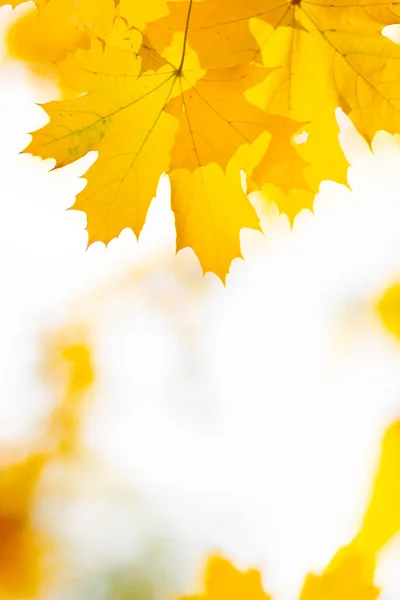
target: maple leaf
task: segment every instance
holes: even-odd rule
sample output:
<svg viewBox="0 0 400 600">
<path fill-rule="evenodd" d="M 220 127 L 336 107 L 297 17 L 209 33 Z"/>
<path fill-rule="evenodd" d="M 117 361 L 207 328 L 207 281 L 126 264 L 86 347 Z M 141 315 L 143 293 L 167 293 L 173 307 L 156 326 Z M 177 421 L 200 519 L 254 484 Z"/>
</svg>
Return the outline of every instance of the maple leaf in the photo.
<svg viewBox="0 0 400 600">
<path fill-rule="evenodd" d="M 136 234 L 140 233 L 149 204 L 155 193 L 157 175 L 168 169 L 171 179 L 173 196 L 172 205 L 176 216 L 178 247 L 192 246 L 199 258 L 204 271 L 212 270 L 223 279 L 233 257 L 240 256 L 239 233 L 244 226 L 258 228 L 257 218 L 239 186 L 238 172 L 226 172 L 227 165 L 241 145 L 252 142 L 265 131 L 269 133 L 268 148 L 248 176 L 252 175 L 251 185 L 266 192 L 291 219 L 304 207 L 311 207 L 321 179 L 330 177 L 332 161 L 326 160 L 327 169 L 319 169 L 316 177 L 310 177 L 312 166 L 305 170 L 313 143 L 306 143 L 301 149 L 291 140 L 300 123 L 281 115 L 267 115 L 257 95 L 250 99 L 251 88 L 267 79 L 272 71 L 232 61 L 204 70 L 200 63 L 193 71 L 203 71 L 203 77 L 193 77 L 187 55 L 192 36 L 196 47 L 195 27 L 204 3 L 178 2 L 171 6 L 179 6 L 184 42 L 175 60 L 167 59 L 168 47 L 162 47 L 163 35 L 154 36 L 153 26 L 163 29 L 163 17 L 172 7 L 162 0 L 148 3 L 102 0 L 96 9 L 93 0 L 50 0 L 16 24 L 9 33 L 9 46 L 14 54 L 41 64 L 48 64 L 60 79 L 63 90 L 76 89 L 90 93 L 93 75 L 100 75 L 99 64 L 103 60 L 92 47 L 87 53 L 85 70 L 82 65 L 77 68 L 60 63 L 66 52 L 89 47 L 88 23 L 101 44 L 107 66 L 115 59 L 115 73 L 129 77 L 131 87 L 141 88 L 139 79 L 133 86 L 134 73 L 123 70 L 130 57 L 108 53 L 109 47 L 124 50 L 141 59 L 141 65 L 136 74 L 142 76 L 163 66 L 175 69 L 175 91 L 171 90 L 170 101 L 147 97 L 149 125 L 156 109 L 172 114 L 179 122 L 175 143 L 171 147 L 171 160 L 154 163 L 148 177 L 136 168 L 136 178 L 124 179 L 140 190 L 139 206 L 121 193 L 117 202 L 111 195 L 107 199 L 91 194 L 91 178 L 86 193 L 90 194 L 90 203 L 83 192 L 74 207 L 81 208 L 88 214 L 89 243 L 98 239 L 107 242 L 127 226 L 131 226 Z M 107 131 L 105 143 L 99 149 L 93 137 L 94 127 L 79 129 L 82 139 L 78 149 L 98 149 L 104 157 L 112 150 L 105 147 L 110 138 Z M 69 157 L 57 162 L 58 167 L 82 155 L 74 144 L 68 150 Z M 87 174 L 101 176 L 101 186 L 108 186 L 103 170 L 104 160 Z M 180 172 L 188 187 L 187 195 L 172 169 L 189 168 L 190 174 Z M 46 153 L 41 144 L 33 144 L 30 149 L 43 157 L 57 156 Z M 148 24 L 140 43 L 130 43 L 135 33 Z M 167 28 L 168 43 L 172 43 L 175 31 L 180 27 L 176 24 Z M 119 150 L 127 157 L 129 139 Z M 196 175 L 192 172 L 195 161 L 198 168 L 207 170 Z M 195 92 L 181 89 L 176 92 L 182 81 Z M 167 134 L 165 138 L 164 158 L 169 154 Z M 123 86 L 120 78 L 113 83 L 119 91 Z M 160 132 L 164 117 L 159 119 L 156 129 Z M 107 122 L 107 115 L 102 111 L 102 126 Z M 210 173 L 214 174 L 216 186 L 213 190 Z M 54 129 L 63 126 L 58 116 Z M 55 122 L 55 113 L 49 105 L 49 113 Z M 212 162 L 223 169 L 207 168 Z M 114 10 L 124 18 L 114 20 Z M 222 200 L 229 190 L 232 200 Z M 148 167 L 148 161 L 141 161 L 143 170 Z M 97 230 L 99 219 L 103 224 L 102 231 Z M 59 105 L 61 115 L 66 118 L 63 106 Z M 137 138 L 135 131 L 131 129 L 131 136 Z M 219 183 L 225 179 L 225 190 Z M 99 93 L 94 103 L 98 108 Z M 215 55 L 223 56 L 220 48 Z M 200 229 L 204 227 L 203 242 Z M 241 43 L 238 38 L 230 43 Z M 77 62 L 84 60 L 81 54 Z"/>
<path fill-rule="evenodd" d="M 223 280 L 233 258 L 240 256 L 239 233 L 243 227 L 259 228 L 257 217 L 240 187 L 239 172 L 246 171 L 249 191 L 260 190 L 292 221 L 303 208 L 312 209 L 315 194 L 324 179 L 347 183 L 347 162 L 340 148 L 335 110 L 341 106 L 369 142 L 379 128 L 400 133 L 400 47 L 381 33 L 385 26 L 400 22 L 398 3 L 385 0 L 378 5 L 370 0 L 321 0 L 220 0 L 150 0 L 48 0 L 10 30 L 9 43 L 15 54 L 37 63 L 51 65 L 64 89 L 81 91 L 87 95 L 44 106 L 52 122 L 34 136 L 29 151 L 45 158 L 55 158 L 58 167 L 97 149 L 100 158 L 87 173 L 88 187 L 78 196 L 74 208 L 87 212 L 89 243 L 100 239 L 106 243 L 128 226 L 139 236 L 160 176 L 167 171 L 171 181 L 172 205 L 176 219 L 178 249 L 191 245 L 205 270 L 215 271 Z M 296 142 L 296 131 L 306 135 L 302 143 Z M 262 137 L 265 149 L 259 150 Z"/>
<path fill-rule="evenodd" d="M 174 31 L 185 30 L 185 15 L 191 6 L 192 13 L 188 29 L 188 38 L 203 68 L 216 68 L 258 61 L 267 66 L 279 67 L 275 77 L 267 80 L 267 101 L 270 109 L 279 114 L 288 114 L 300 120 L 308 120 L 303 114 L 298 118 L 298 113 L 310 108 L 319 115 L 321 111 L 320 98 L 322 93 L 324 110 L 333 103 L 334 108 L 341 106 L 347 111 L 359 130 L 370 140 L 379 128 L 393 133 L 399 131 L 400 123 L 399 77 L 400 73 L 400 48 L 392 41 L 381 34 L 383 27 L 399 22 L 398 2 L 388 1 L 375 4 L 369 0 L 348 1 L 340 0 L 318 2 L 298 0 L 289 1 L 271 0 L 267 3 L 263 0 L 224 0 L 217 3 L 212 0 L 205 0 L 199 3 L 183 2 L 170 2 L 170 14 L 146 27 L 146 33 L 156 49 L 161 53 Z M 322 91 L 316 98 L 313 93 L 317 87 Z"/>
<path fill-rule="evenodd" d="M 291 35 L 296 35 L 291 28 L 279 27 L 277 32 L 268 24 L 250 27 L 249 18 L 269 20 L 273 17 L 279 26 L 282 14 L 287 16 L 292 9 L 289 3 L 271 2 L 266 5 L 262 1 L 245 2 L 236 0 L 227 7 L 225 3 L 217 3 L 206 0 L 194 7 L 188 35 L 203 67 L 210 67 L 235 64 L 239 61 L 259 61 L 276 70 L 249 96 L 251 101 L 272 114 L 287 116 L 308 123 L 304 130 L 308 136 L 307 143 L 297 150 L 310 165 L 306 173 L 300 172 L 300 179 L 306 178 L 308 186 L 300 185 L 298 179 L 292 182 L 292 189 L 287 189 L 268 178 L 258 169 L 253 179 L 256 189 L 260 189 L 277 204 L 280 211 L 288 215 L 291 222 L 302 208 L 312 208 L 314 197 L 322 180 L 328 179 L 343 183 L 347 182 L 347 164 L 339 144 L 338 136 L 339 132 L 334 112 L 340 104 L 338 97 L 332 93 L 332 83 L 328 78 L 329 63 L 325 59 L 325 55 L 311 43 L 305 44 L 301 52 L 292 57 Z M 158 22 L 151 23 L 145 31 L 157 49 L 162 51 L 173 30 L 183 27 L 184 4 L 171 2 L 169 15 Z M 292 164 L 285 174 L 288 184 L 291 177 L 296 177 L 296 170 Z M 300 111 L 297 98 L 292 98 L 298 84 L 302 93 Z M 296 70 L 293 75 L 291 71 L 295 61 L 302 66 L 303 72 L 298 75 Z M 302 32 L 308 41 L 310 34 Z M 212 50 L 218 46 L 218 54 Z"/>
<path fill-rule="evenodd" d="M 35 134 L 27 151 L 45 158 L 55 158 L 57 168 L 83 156 L 90 150 L 98 150 L 99 158 L 87 173 L 87 186 L 77 198 L 74 208 L 86 212 L 88 220 L 89 244 L 97 240 L 107 243 L 126 227 L 131 227 L 136 235 L 140 235 L 151 200 L 155 195 L 160 175 L 167 170 L 171 179 L 172 205 L 176 218 L 178 249 L 190 245 L 199 258 L 204 271 L 212 271 L 224 279 L 233 258 L 240 256 L 239 233 L 243 227 L 259 228 L 258 217 L 240 185 L 240 170 L 250 164 L 255 165 L 254 156 L 264 157 L 264 171 L 275 170 L 275 181 L 283 184 L 293 163 L 299 171 L 307 166 L 290 140 L 300 125 L 285 117 L 269 115 L 246 99 L 246 92 L 268 76 L 269 70 L 251 65 L 211 70 L 203 70 L 183 35 L 176 35 L 171 46 L 164 51 L 160 68 L 143 72 L 140 49 L 143 53 L 141 32 L 133 28 L 129 32 L 129 49 L 112 43 L 113 35 L 105 42 L 92 35 L 90 51 L 78 50 L 58 66 L 65 84 L 88 93 L 75 99 L 49 103 L 43 106 L 50 118 L 49 124 Z M 113 30 L 121 27 L 121 20 L 115 19 Z M 285 147 L 286 153 L 272 151 Z"/>
<path fill-rule="evenodd" d="M 105 37 L 113 25 L 115 8 L 114 0 L 35 0 L 35 6 L 13 24 L 7 34 L 7 41 L 8 49 L 11 55 L 20 59 L 28 61 L 36 66 L 45 67 L 47 74 L 54 69 L 54 62 L 64 59 L 68 52 L 74 52 L 78 47 L 89 48 L 90 41 L 88 31 L 95 31 L 98 35 Z M 56 69 L 53 75 L 57 75 Z"/>
<path fill-rule="evenodd" d="M 304 149 L 304 158 L 312 164 L 307 179 L 313 191 L 317 192 L 321 181 L 325 179 L 346 183 L 347 163 L 340 148 L 334 110 L 341 106 L 369 142 L 378 129 L 384 129 L 392 133 L 400 131 L 400 48 L 381 33 L 384 27 L 400 21 L 397 2 L 384 2 L 377 4 L 368 1 L 349 2 L 341 0 L 330 2 L 294 1 L 290 2 L 253 0 L 246 2 L 239 0 L 217 2 L 205 0 L 193 6 L 188 36 L 202 66 L 211 68 L 255 61 L 276 69 L 257 92 L 257 104 L 270 113 L 291 117 L 296 120 L 308 123 L 309 142 Z M 185 4 L 171 2 L 169 14 L 146 27 L 146 34 L 157 49 L 162 51 L 172 32 L 184 28 Z M 271 186 L 262 182 L 259 187 L 275 199 L 281 210 L 293 218 L 296 213 L 293 194 L 271 193 Z M 296 195 L 301 206 L 312 206 L 313 195 Z"/>
</svg>

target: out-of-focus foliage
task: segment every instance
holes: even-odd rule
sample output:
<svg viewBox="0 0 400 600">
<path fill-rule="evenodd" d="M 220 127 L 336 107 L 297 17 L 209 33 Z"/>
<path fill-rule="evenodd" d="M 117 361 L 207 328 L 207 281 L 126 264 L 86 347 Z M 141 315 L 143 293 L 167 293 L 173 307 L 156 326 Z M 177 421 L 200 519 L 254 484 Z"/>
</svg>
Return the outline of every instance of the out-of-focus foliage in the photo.
<svg viewBox="0 0 400 600">
<path fill-rule="evenodd" d="M 63 4 L 63 18 L 58 18 L 61 3 L 54 0 L 26 13 L 18 22 L 18 36 L 13 28 L 10 33 L 9 42 L 12 51 L 22 57 L 29 56 L 32 63 L 37 67 L 41 66 L 43 74 L 50 74 L 51 62 L 65 58 L 68 52 L 80 47 L 89 47 L 88 35 L 84 26 L 76 17 L 73 2 Z"/>
<path fill-rule="evenodd" d="M 206 569 L 204 581 L 204 593 L 186 597 L 184 600 L 245 600 L 249 599 L 260 600 L 270 600 L 270 596 L 267 595 L 263 589 L 260 573 L 256 570 L 252 569 L 242 572 L 235 567 L 227 560 L 218 556 L 210 558 Z"/>
<path fill-rule="evenodd" d="M 351 543 L 338 552 L 322 575 L 318 577 L 312 575 L 307 577 L 300 600 L 374 600 L 380 593 L 374 585 L 374 577 L 378 552 L 400 531 L 399 505 L 400 499 L 400 422 L 396 422 L 388 430 L 383 441 L 381 458 L 374 484 L 370 501 L 360 530 Z"/>
<path fill-rule="evenodd" d="M 37 371 L 50 395 L 47 410 L 35 430 L 33 440 L 14 449 L 5 446 L 0 452 L 0 598 L 39 598 L 44 590 L 60 590 L 69 598 L 82 599 L 89 596 L 95 600 L 138 598 L 152 600 L 162 600 L 164 593 L 176 594 L 177 578 L 173 573 L 174 547 L 168 539 L 157 539 L 150 523 L 142 543 L 121 563 L 88 567 L 79 555 L 71 554 L 68 538 L 61 523 L 66 519 L 69 530 L 70 510 L 93 502 L 95 511 L 103 501 L 118 511 L 144 510 L 132 486 L 122 482 L 102 464 L 98 464 L 88 449 L 82 434 L 83 421 L 90 410 L 96 376 L 91 338 L 92 329 L 96 328 L 115 297 L 139 295 L 168 321 L 172 319 L 177 335 L 185 345 L 194 343 L 196 325 L 190 317 L 190 308 L 204 286 L 200 285 L 196 272 L 180 267 L 172 257 L 168 264 L 151 263 L 134 272 L 126 272 L 96 289 L 72 310 L 72 318 L 63 326 L 40 336 L 41 349 Z M 151 523 L 152 512 L 149 508 L 146 517 Z M 115 541 L 112 530 L 109 534 L 113 545 Z M 158 269 L 162 277 L 154 279 Z M 140 526 L 138 535 L 143 535 Z"/>
<path fill-rule="evenodd" d="M 46 565 L 50 544 L 36 522 L 35 511 L 41 491 L 40 484 L 48 468 L 61 463 L 81 459 L 79 434 L 82 418 L 95 382 L 95 369 L 89 333 L 86 327 L 73 324 L 46 336 L 42 373 L 50 385 L 53 401 L 41 438 L 35 446 L 15 451 L 5 447 L 1 453 L 2 465 L 0 472 L 0 596 L 6 598 L 38 597 L 45 579 Z M 322 573 L 307 575 L 299 600 L 377 600 L 380 592 L 374 581 L 376 566 L 380 552 L 400 530 L 400 422 L 395 422 L 388 429 L 383 439 L 381 455 L 370 499 L 359 531 L 348 545 L 340 549 Z M 80 591 L 95 600 L 129 600 L 133 598 L 152 600 L 162 598 L 161 582 L 168 590 L 167 580 L 163 578 L 164 571 L 153 567 L 159 558 L 151 552 L 129 567 L 96 573 L 94 577 L 85 580 Z M 204 592 L 182 598 L 185 600 L 271 600 L 269 593 L 263 589 L 260 573 L 255 568 L 242 572 L 221 556 L 210 558 L 205 577 Z M 114 289 L 126 291 L 136 287 L 138 281 L 146 282 L 147 270 L 117 279 Z M 168 301 L 159 303 L 159 288 L 150 280 L 145 292 L 151 298 L 154 294 L 154 306 L 168 311 Z M 110 286 L 95 293 L 98 307 L 106 304 Z M 172 311 L 173 319 L 180 323 L 184 311 Z M 74 592 L 73 597 L 80 600 L 81 596 Z"/>
<path fill-rule="evenodd" d="M 45 431 L 34 447 L 12 449 L 5 447 L 0 450 L 0 594 L 2 598 L 21 598 L 34 597 L 39 591 L 47 572 L 44 567 L 45 559 L 51 544 L 46 535 L 39 530 L 34 518 L 38 487 L 46 468 L 76 448 L 79 424 L 80 408 L 84 394 L 93 382 L 93 371 L 89 349 L 82 336 L 77 337 L 69 330 L 49 340 L 45 363 L 45 372 L 51 378 L 54 388 L 55 405 L 46 420 Z M 27 455 L 23 460 L 14 457 L 19 454 Z"/>
<path fill-rule="evenodd" d="M 400 284 L 395 284 L 386 290 L 386 291 L 380 299 L 378 303 L 378 312 L 385 327 L 399 339 L 400 339 Z"/>
<path fill-rule="evenodd" d="M 138 556 L 127 563 L 107 569 L 98 569 L 86 574 L 77 584 L 75 577 L 70 591 L 68 589 L 68 597 L 72 596 L 77 600 L 85 600 L 89 597 L 93 600 L 155 600 L 170 597 L 177 597 L 173 591 L 174 585 L 170 586 L 174 579 L 172 571 L 173 559 L 168 561 L 168 550 L 161 540 L 152 540 L 149 545 L 144 545 Z"/>
<path fill-rule="evenodd" d="M 74 326 L 50 338 L 47 349 L 46 372 L 47 378 L 53 387 L 55 396 L 59 398 L 58 404 L 53 411 L 49 419 L 48 428 L 50 436 L 54 442 L 56 451 L 62 455 L 70 453 L 77 449 L 80 420 L 86 394 L 94 381 L 94 373 L 90 350 L 85 338 L 85 333 L 81 331 L 77 333 Z"/>
<path fill-rule="evenodd" d="M 12 460 L 13 452 L 8 448 L 1 448 L 0 484 L 0 596 L 4 598 L 9 597 L 24 598 L 34 596 L 37 592 L 41 583 L 42 540 L 32 521 L 32 508 L 35 498 L 35 492 L 37 484 L 47 460 L 46 455 L 33 453 L 22 461 Z M 3 463 L 7 456 L 7 463 Z"/>
<path fill-rule="evenodd" d="M 167 171 L 171 182 L 171 202 L 175 217 L 178 249 L 192 247 L 205 271 L 213 271 L 223 280 L 233 259 L 241 256 L 239 235 L 242 228 L 260 229 L 257 215 L 241 184 L 241 172 L 246 172 L 249 191 L 264 191 L 292 221 L 302 208 L 312 208 L 314 196 L 322 180 L 331 179 L 345 184 L 347 164 L 339 145 L 335 109 L 341 106 L 368 142 L 381 128 L 393 133 L 400 133 L 400 47 L 382 33 L 385 27 L 400 23 L 397 3 L 386 0 L 378 6 L 362 0 L 351 5 L 339 1 L 314 3 L 304 1 L 266 2 L 195 0 L 137 2 L 108 0 L 38 0 L 36 9 L 15 23 L 8 36 L 11 53 L 53 73 L 70 97 L 44 106 L 51 122 L 34 135 L 28 151 L 43 158 L 54 158 L 58 167 L 71 163 L 93 149 L 99 153 L 97 161 L 87 172 L 87 187 L 78 195 L 74 208 L 86 212 L 89 244 L 97 240 L 107 243 L 128 226 L 139 236 L 161 175 Z"/>
<path fill-rule="evenodd" d="M 335 556 L 324 572 L 321 576 L 309 575 L 306 580 L 299 600 L 375 600 L 379 595 L 379 591 L 373 584 L 375 569 L 375 560 L 359 551 L 356 544 L 352 544 L 341 549 Z"/>
<path fill-rule="evenodd" d="M 307 575 L 299 600 L 376 600 L 381 592 L 374 584 L 375 569 L 379 551 L 400 531 L 400 422 L 396 422 L 388 430 L 384 438 L 379 468 L 373 488 L 371 499 L 360 530 L 351 543 L 340 549 L 321 575 Z M 263 591 L 259 572 L 252 569 L 242 573 L 227 561 L 219 557 L 211 557 L 205 575 L 204 593 L 186 598 L 183 600 L 225 600 L 229 598 L 266 600 L 270 597 Z"/>
<path fill-rule="evenodd" d="M 0 0 L 0 7 L 7 5 L 9 5 L 13 7 L 14 8 L 19 5 L 26 1 L 27 0 Z"/>
<path fill-rule="evenodd" d="M 341 550 L 335 557 L 322 576 L 309 575 L 306 580 L 299 600 L 375 600 L 379 594 L 379 590 L 373 586 L 374 565 L 367 565 L 365 558 L 349 547 Z M 260 572 L 253 569 L 243 572 L 236 569 L 232 564 L 220 557 L 211 557 L 206 569 L 204 587 L 204 593 L 187 597 L 193 600 L 228 600 L 232 598 L 236 600 L 248 600 L 252 599 L 263 600 L 271 600 L 270 596 L 263 590 Z"/>
<path fill-rule="evenodd" d="M 400 531 L 400 422 L 399 420 L 389 428 L 384 438 L 381 459 L 371 498 L 357 542 L 366 553 L 376 556 L 392 537 Z"/>
</svg>

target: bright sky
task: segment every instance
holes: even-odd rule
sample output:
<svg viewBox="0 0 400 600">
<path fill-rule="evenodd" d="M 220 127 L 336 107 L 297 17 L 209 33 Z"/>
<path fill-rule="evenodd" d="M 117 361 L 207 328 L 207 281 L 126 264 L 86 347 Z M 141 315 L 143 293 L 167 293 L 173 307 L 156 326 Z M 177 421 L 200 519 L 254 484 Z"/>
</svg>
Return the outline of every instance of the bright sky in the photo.
<svg viewBox="0 0 400 600">
<path fill-rule="evenodd" d="M 203 279 L 194 255 L 187 250 L 175 258 L 173 220 L 168 204 L 167 181 L 163 181 L 139 244 L 128 230 L 107 248 L 97 243 L 86 252 L 85 215 L 66 211 L 82 185 L 78 178 L 85 168 L 77 166 L 49 173 L 49 164 L 19 153 L 28 141 L 27 133 L 45 121 L 41 109 L 33 104 L 46 96 L 21 66 L 4 60 L 0 68 L 1 259 L 2 263 L 0 361 L 0 437 L 5 440 L 26 436 L 33 415 L 41 412 L 46 395 L 37 378 L 41 334 L 76 317 L 86 319 L 96 341 L 96 363 L 99 375 L 96 404 L 86 429 L 89 447 L 120 477 L 140 487 L 188 545 L 188 569 L 200 568 L 203 553 L 218 549 L 240 564 L 260 567 L 268 590 L 279 600 L 294 600 L 307 571 L 322 569 L 339 547 L 352 537 L 361 517 L 385 426 L 400 416 L 400 347 L 381 327 L 373 304 L 387 286 L 400 278 L 400 141 L 382 132 L 374 141 L 373 152 L 356 136 L 343 117 L 342 143 L 351 165 L 349 179 L 352 190 L 325 182 L 315 204 L 315 215 L 304 211 L 290 232 L 287 220 L 271 212 L 263 217 L 264 235 L 246 230 L 242 237 L 245 260 L 234 263 L 225 288 L 210 274 Z M 382 600 L 397 600 L 400 594 L 400 575 L 394 564 L 400 557 L 400 547 L 393 546 L 380 565 L 377 582 L 385 587 Z M 96 531 L 72 531 L 71 543 L 90 552 L 102 545 Z M 0 11 L 3 28 L 12 16 L 8 6 Z"/>
</svg>

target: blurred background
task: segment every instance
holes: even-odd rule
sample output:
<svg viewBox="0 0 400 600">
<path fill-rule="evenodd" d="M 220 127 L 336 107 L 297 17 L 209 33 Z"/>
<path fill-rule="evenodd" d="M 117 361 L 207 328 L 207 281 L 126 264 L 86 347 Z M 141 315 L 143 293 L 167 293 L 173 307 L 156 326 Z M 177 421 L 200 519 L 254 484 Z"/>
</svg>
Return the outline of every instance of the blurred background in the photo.
<svg viewBox="0 0 400 600">
<path fill-rule="evenodd" d="M 206 558 L 213 553 L 222 554 L 241 568 L 254 567 L 260 569 L 268 591 L 277 600 L 297 599 L 307 573 L 322 571 L 336 552 L 358 532 L 368 501 L 385 430 L 400 417 L 400 266 L 400 138 L 381 132 L 369 148 L 340 113 L 341 143 L 349 162 L 349 188 L 325 181 L 315 202 L 315 215 L 303 210 L 291 230 L 288 220 L 260 198 L 253 198 L 262 218 L 264 234 L 246 230 L 241 233 L 244 261 L 234 260 L 225 288 L 213 274 L 202 276 L 200 266 L 190 249 L 175 255 L 174 223 L 169 204 L 167 177 L 162 178 L 140 241 L 127 229 L 107 247 L 98 242 L 86 250 L 85 214 L 67 210 L 84 184 L 81 178 L 93 156 L 58 171 L 50 171 L 53 163 L 21 154 L 31 132 L 47 120 L 37 103 L 56 95 L 52 83 L 33 74 L 26 66 L 8 57 L 4 41 L 7 28 L 23 9 L 0 8 L 1 41 L 0 87 L 1 257 L 0 334 L 0 597 L 84 600 L 163 600 L 198 591 Z M 400 598 L 400 542 L 395 537 L 380 555 L 375 579 L 384 600 Z"/>
</svg>

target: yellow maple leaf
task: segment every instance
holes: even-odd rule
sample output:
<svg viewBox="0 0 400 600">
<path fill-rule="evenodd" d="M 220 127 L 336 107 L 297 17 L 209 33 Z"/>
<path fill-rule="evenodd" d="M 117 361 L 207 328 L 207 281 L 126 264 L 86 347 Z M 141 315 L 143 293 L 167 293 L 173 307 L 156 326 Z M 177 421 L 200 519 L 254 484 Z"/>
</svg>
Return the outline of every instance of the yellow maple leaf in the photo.
<svg viewBox="0 0 400 600">
<path fill-rule="evenodd" d="M 42 72 L 47 73 L 51 72 L 57 77 L 57 69 L 54 70 L 54 62 L 61 60 L 66 57 L 67 53 L 75 51 L 79 47 L 88 48 L 90 43 L 88 31 L 95 31 L 98 35 L 106 36 L 113 24 L 115 7 L 114 0 L 36 0 L 36 5 L 12 25 L 7 35 L 8 50 L 12 56 L 27 61 L 37 68 L 40 67 Z"/>
<path fill-rule="evenodd" d="M 382 33 L 385 26 L 400 22 L 398 3 L 387 0 L 377 4 L 371 0 L 311 2 L 307 0 L 173 0 L 50 0 L 38 3 L 38 9 L 15 24 L 9 33 L 9 46 L 16 56 L 51 67 L 65 89 L 81 93 L 81 97 L 45 105 L 52 122 L 35 135 L 29 151 L 45 158 L 55 158 L 59 167 L 84 155 L 88 150 L 97 150 L 100 158 L 88 172 L 88 186 L 78 197 L 75 207 L 88 215 L 89 243 L 99 239 L 106 243 L 127 226 L 140 233 L 160 176 L 167 171 L 172 181 L 172 206 L 176 216 L 178 247 L 192 246 L 205 270 L 213 270 L 223 279 L 233 258 L 240 255 L 239 234 L 241 227 L 259 227 L 254 211 L 238 187 L 238 172 L 245 169 L 250 191 L 260 190 L 293 220 L 303 207 L 311 209 L 322 180 L 347 181 L 347 163 L 340 146 L 335 111 L 340 106 L 369 142 L 379 129 L 400 133 L 400 47 Z M 235 159 L 237 151 L 243 159 L 243 146 L 248 150 L 244 162 L 253 164 L 249 171 Z M 265 152 L 251 146 L 264 134 Z M 306 136 L 299 144 L 294 134 L 300 131 Z M 249 158 L 255 152 L 260 160 Z"/>
<path fill-rule="evenodd" d="M 156 21 L 165 16 L 169 13 L 168 0 L 153 0 L 149 2 L 146 0 L 119 0 L 119 6 L 120 14 L 132 25 L 138 28 L 142 29 L 149 23 Z M 182 0 L 177 0 L 175 1 L 179 2 Z"/>
<path fill-rule="evenodd" d="M 396 2 L 386 1 L 377 5 L 367 0 L 350 3 L 339 0 L 333 2 L 271 1 L 266 3 L 261 0 L 246 2 L 239 0 L 217 2 L 205 0 L 194 7 L 187 35 L 203 67 L 212 68 L 256 61 L 277 70 L 264 82 L 254 97 L 258 105 L 270 113 L 291 117 L 296 120 L 308 123 L 309 142 L 304 145 L 304 157 L 311 165 L 307 175 L 307 180 L 313 192 L 318 192 L 320 181 L 329 179 L 346 184 L 347 163 L 340 148 L 334 111 L 338 107 L 342 107 L 369 142 L 378 130 L 383 129 L 393 133 L 400 131 L 399 83 L 400 79 L 400 48 L 381 33 L 384 27 L 399 22 L 399 12 Z M 181 3 L 170 2 L 170 13 L 160 20 L 149 24 L 145 32 L 160 52 L 168 42 L 171 32 L 185 28 L 185 6 Z M 271 181 L 259 186 L 292 219 L 301 207 L 312 207 L 313 194 L 283 193 L 283 189 L 271 190 Z"/>
<path fill-rule="evenodd" d="M 192 12 L 188 28 L 188 38 L 203 68 L 217 68 L 261 60 L 267 66 L 278 67 L 275 78 L 268 79 L 266 102 L 275 113 L 288 115 L 300 120 L 308 120 L 301 112 L 305 110 L 317 113 L 333 104 L 348 111 L 357 128 L 370 140 L 379 128 L 393 133 L 400 130 L 400 103 L 398 92 L 400 69 L 400 49 L 393 41 L 381 35 L 383 27 L 399 22 L 399 10 L 396 2 L 387 0 L 377 4 L 367 0 L 357 0 L 351 3 L 341 0 L 314 2 L 295 0 L 282 2 L 278 0 L 244 2 L 243 0 L 224 0 L 217 3 L 211 0 L 191 4 L 190 0 L 185 3 L 171 1 L 169 15 L 148 25 L 146 32 L 156 49 L 161 52 L 175 31 L 185 30 L 187 13 L 190 7 Z M 320 106 L 321 94 L 324 102 Z M 315 96 L 318 87 L 321 92 Z"/>
<path fill-rule="evenodd" d="M 205 0 L 195 3 L 187 0 L 183 2 L 168 2 L 168 12 L 157 20 L 152 20 L 147 26 L 145 31 L 154 46 L 161 54 L 170 43 L 173 32 L 187 30 L 189 40 L 191 45 L 196 52 L 203 67 L 208 69 L 223 68 L 253 62 L 260 50 L 259 44 L 250 29 L 250 19 L 259 18 L 273 10 L 277 6 L 286 8 L 290 4 L 279 0 L 256 0 L 248 3 L 242 0 L 222 0 L 218 2 L 211 0 Z M 130 11 L 125 14 L 128 21 L 132 19 Z M 187 18 L 189 7 L 191 11 L 189 23 Z"/>
<path fill-rule="evenodd" d="M 168 170 L 172 186 L 172 206 L 176 216 L 178 247 L 191 246 L 199 258 L 204 271 L 212 270 L 224 279 L 233 258 L 240 256 L 239 233 L 242 227 L 258 228 L 258 220 L 253 208 L 240 186 L 240 169 L 252 161 L 245 159 L 240 165 L 234 157 L 246 147 L 250 156 L 254 151 L 252 144 L 263 138 L 266 169 L 275 170 L 276 181 L 283 184 L 293 163 L 300 171 L 307 165 L 289 141 L 300 125 L 285 117 L 269 115 L 246 99 L 246 91 L 266 77 L 269 71 L 257 66 L 236 67 L 206 71 L 200 67 L 196 54 L 192 52 L 184 36 L 178 34 L 163 54 L 164 63 L 156 70 L 143 72 L 140 53 L 142 37 L 137 29 L 130 31 L 130 49 L 107 43 L 92 35 L 90 51 L 78 50 L 65 61 L 58 64 L 65 83 L 88 93 L 75 99 L 49 103 L 44 106 L 51 122 L 34 135 L 28 151 L 44 158 L 56 158 L 56 166 L 63 166 L 93 150 L 99 151 L 99 158 L 87 173 L 87 186 L 77 198 L 74 208 L 86 212 L 88 219 L 89 243 L 99 240 L 107 243 L 126 227 L 131 227 L 138 236 L 144 223 L 150 202 L 155 195 L 160 175 Z M 287 154 L 268 151 L 280 147 L 287 147 Z M 120 20 L 116 19 L 114 27 L 119 27 Z M 131 50 L 136 41 L 136 51 Z"/>
</svg>

